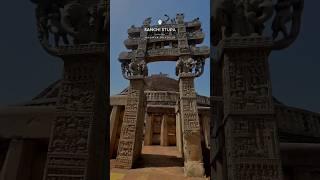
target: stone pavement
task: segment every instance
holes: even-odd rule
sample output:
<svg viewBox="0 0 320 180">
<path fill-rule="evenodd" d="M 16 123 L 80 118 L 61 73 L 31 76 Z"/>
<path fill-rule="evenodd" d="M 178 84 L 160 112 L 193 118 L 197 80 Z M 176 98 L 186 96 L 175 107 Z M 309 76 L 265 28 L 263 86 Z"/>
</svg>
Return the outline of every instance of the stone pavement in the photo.
<svg viewBox="0 0 320 180">
<path fill-rule="evenodd" d="M 210 178 L 192 178 L 184 176 L 183 167 L 183 159 L 179 157 L 179 152 L 175 146 L 143 146 L 141 159 L 140 157 L 134 169 L 127 170 L 123 169 L 114 168 L 115 160 L 111 160 L 111 180 L 172 180 L 170 179 L 179 180 L 204 180 Z"/>
</svg>

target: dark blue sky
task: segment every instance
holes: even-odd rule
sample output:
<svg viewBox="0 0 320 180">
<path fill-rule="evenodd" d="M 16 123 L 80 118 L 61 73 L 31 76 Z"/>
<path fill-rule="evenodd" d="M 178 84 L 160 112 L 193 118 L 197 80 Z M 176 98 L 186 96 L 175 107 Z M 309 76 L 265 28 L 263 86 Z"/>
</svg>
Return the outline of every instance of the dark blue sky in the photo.
<svg viewBox="0 0 320 180">
<path fill-rule="evenodd" d="M 37 39 L 34 10 L 34 5 L 27 0 L 25 1 L 6 1 L 2 4 L 0 18 L 1 26 L 0 30 L 1 34 L 0 53 L 0 105 L 4 105 L 13 104 L 29 100 L 50 84 L 61 77 L 62 69 L 62 61 L 50 56 L 41 48 Z M 318 112 L 320 112 L 320 58 L 319 49 L 320 36 L 319 13 L 319 9 L 320 1 L 305 1 L 305 9 L 301 33 L 296 42 L 289 48 L 285 50 L 277 52 L 272 52 L 270 59 L 271 72 L 273 88 L 273 94 L 281 101 L 291 106 L 299 107 Z M 112 45 L 119 43 L 120 45 L 111 49 L 114 54 L 111 54 L 111 63 L 115 65 L 111 72 L 111 84 L 119 84 L 115 90 L 111 90 L 111 94 L 126 86 L 127 82 L 115 72 L 121 68 L 116 58 L 120 50 L 124 50 L 123 41 L 127 37 L 126 29 L 133 24 L 139 26 L 147 15 L 155 18 L 160 18 L 165 14 L 169 14 L 172 18 L 176 12 L 185 12 L 187 20 L 198 17 L 205 23 L 207 11 L 210 6 L 205 3 L 209 0 L 188 0 L 184 1 L 178 0 L 129 0 L 112 0 L 111 6 L 113 2 L 124 4 L 117 9 L 112 9 L 111 14 L 112 18 L 119 17 L 118 21 L 111 21 L 112 26 L 122 28 L 120 29 L 112 30 L 111 39 Z M 209 73 L 208 68 L 206 74 L 197 81 L 198 91 L 202 94 L 207 94 L 209 86 L 209 82 L 207 77 Z M 162 72 L 174 72 L 174 64 L 166 63 L 161 63 L 161 68 L 154 64 L 150 66 L 151 72 L 155 73 Z M 140 10 L 135 9 L 134 7 L 140 8 Z M 209 29 L 204 27 L 204 31 Z"/>
</svg>

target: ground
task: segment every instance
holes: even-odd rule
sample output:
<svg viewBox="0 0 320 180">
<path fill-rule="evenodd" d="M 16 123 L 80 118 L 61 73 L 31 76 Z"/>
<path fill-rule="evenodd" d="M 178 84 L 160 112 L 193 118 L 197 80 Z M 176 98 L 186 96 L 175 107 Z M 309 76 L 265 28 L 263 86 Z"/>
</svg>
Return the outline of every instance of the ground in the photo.
<svg viewBox="0 0 320 180">
<path fill-rule="evenodd" d="M 114 167 L 115 160 L 111 160 L 111 180 L 172 180 L 170 179 L 179 180 L 204 180 L 209 178 L 188 178 L 184 176 L 183 169 L 183 159 L 179 157 L 179 152 L 175 146 L 144 146 L 142 150 L 142 154 L 140 158 L 137 163 L 136 168 L 128 170 L 118 169 Z"/>
</svg>

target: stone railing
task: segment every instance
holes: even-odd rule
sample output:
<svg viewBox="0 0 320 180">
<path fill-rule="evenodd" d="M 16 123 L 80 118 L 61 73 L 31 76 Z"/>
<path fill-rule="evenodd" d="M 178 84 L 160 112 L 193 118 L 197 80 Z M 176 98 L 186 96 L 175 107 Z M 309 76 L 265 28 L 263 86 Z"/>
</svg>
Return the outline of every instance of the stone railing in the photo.
<svg viewBox="0 0 320 180">
<path fill-rule="evenodd" d="M 278 122 L 279 128 L 279 133 L 283 135 L 287 138 L 293 138 L 301 136 L 307 137 L 320 138 L 320 113 L 316 113 L 296 108 L 286 106 L 282 105 L 276 105 L 275 108 L 275 116 Z"/>
<path fill-rule="evenodd" d="M 205 96 L 197 95 L 197 104 L 200 105 L 204 105 L 209 106 L 210 104 L 210 98 Z"/>
<path fill-rule="evenodd" d="M 175 104 L 179 98 L 179 92 L 169 91 L 145 91 L 145 94 L 147 98 L 147 102 L 167 102 L 171 104 Z M 197 95 L 197 104 L 200 105 L 209 106 L 210 104 L 210 98 L 205 96 Z"/>
<path fill-rule="evenodd" d="M 178 99 L 179 95 L 179 93 L 178 92 L 166 91 L 145 91 L 145 94 L 147 98 L 147 102 L 170 102 L 175 104 Z"/>
</svg>

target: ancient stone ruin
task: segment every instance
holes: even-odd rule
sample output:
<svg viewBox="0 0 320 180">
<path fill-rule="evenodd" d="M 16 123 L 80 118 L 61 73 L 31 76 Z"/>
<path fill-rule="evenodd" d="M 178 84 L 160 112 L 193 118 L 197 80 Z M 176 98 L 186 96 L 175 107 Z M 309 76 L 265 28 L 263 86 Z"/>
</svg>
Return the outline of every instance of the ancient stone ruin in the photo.
<svg viewBox="0 0 320 180">
<path fill-rule="evenodd" d="M 147 64 L 152 62 L 161 61 L 176 61 L 176 74 L 179 78 L 179 94 L 176 102 L 177 132 L 177 143 L 184 158 L 185 175 L 202 177 L 204 174 L 203 160 L 201 146 L 200 124 L 198 115 L 197 100 L 196 92 L 194 86 L 194 78 L 201 76 L 204 70 L 205 59 L 209 57 L 209 48 L 205 46 L 197 47 L 196 44 L 201 44 L 204 38 L 204 34 L 201 28 L 201 24 L 198 18 L 188 22 L 184 21 L 184 14 L 177 14 L 177 16 L 169 22 L 170 18 L 165 21 L 159 21 L 157 25 L 151 25 L 151 18 L 146 19 L 141 27 L 132 26 L 128 31 L 129 38 L 125 42 L 126 47 L 132 51 L 120 53 L 119 59 L 122 64 L 122 68 L 123 76 L 130 81 L 130 85 L 127 94 L 126 102 L 118 147 L 116 168 L 132 168 L 141 151 L 143 139 L 143 126 L 145 114 L 146 96 L 144 92 L 144 80 L 148 73 Z M 148 135 L 149 129 L 146 129 L 147 133 L 145 134 L 146 144 L 151 139 Z M 161 131 L 167 131 L 165 117 Z M 162 143 L 166 144 L 169 142 L 162 137 Z M 111 136 L 111 143 L 116 142 Z M 111 115 L 117 116 L 115 113 Z"/>
<path fill-rule="evenodd" d="M 104 36 L 107 32 L 108 11 L 107 9 L 108 3 L 97 1 L 72 1 L 68 2 L 60 1 L 37 1 L 36 14 L 39 39 L 42 45 L 47 52 L 52 55 L 61 58 L 64 62 L 64 69 L 63 78 L 60 85 L 59 95 L 56 107 L 56 116 L 53 122 L 47 156 L 44 179 L 48 180 L 59 179 L 103 179 L 107 177 L 106 169 L 107 165 L 107 144 L 106 140 L 107 134 L 107 81 L 107 44 Z"/>
<path fill-rule="evenodd" d="M 107 102 L 108 93 L 106 71 L 107 50 L 108 44 L 103 40 L 108 30 L 108 3 L 98 3 L 94 1 L 42 1 L 32 0 L 37 6 L 36 11 L 37 25 L 40 43 L 48 53 L 64 61 L 63 78 L 53 83 L 28 102 L 0 108 L 0 180 L 75 180 L 108 179 L 107 158 L 115 158 L 116 166 L 122 168 L 134 168 L 141 151 L 142 145 L 176 146 L 184 162 L 185 175 L 203 177 L 210 156 L 211 179 L 227 180 L 316 180 L 320 179 L 320 114 L 285 105 L 272 96 L 268 59 L 272 51 L 286 48 L 293 43 L 299 33 L 304 0 L 254 0 L 250 1 L 222 0 L 214 0 L 212 6 L 212 22 L 211 37 L 213 50 L 211 67 L 213 87 L 210 98 L 197 94 L 194 85 L 194 79 L 202 74 L 205 59 L 209 57 L 209 47 L 200 46 L 204 37 L 199 19 L 185 22 L 183 14 L 177 14 L 176 18 L 157 21 L 158 25 L 151 25 L 151 18 L 147 18 L 141 27 L 132 26 L 128 30 L 129 37 L 124 44 L 131 51 L 122 53 L 118 56 L 122 66 L 124 78 L 130 81 L 129 87 L 118 94 L 110 97 L 112 109 L 108 109 Z M 178 81 L 163 74 L 149 75 L 147 64 L 157 61 L 175 61 Z M 110 112 L 110 149 L 107 143 L 107 112 Z M 204 155 L 203 151 L 211 149 L 211 155 Z M 271 34 L 266 33 L 267 28 L 272 30 Z"/>
<path fill-rule="evenodd" d="M 239 1 L 219 0 L 213 2 L 212 9 L 212 21 L 213 26 L 212 33 L 212 45 L 215 49 L 215 53 L 212 71 L 213 72 L 212 105 L 213 105 L 212 138 L 211 142 L 212 178 L 234 180 L 238 179 L 273 180 L 279 180 L 283 179 L 283 174 L 280 154 L 278 124 L 275 118 L 275 109 L 272 95 L 268 61 L 268 57 L 272 50 L 279 50 L 287 47 L 295 40 L 298 35 L 300 27 L 300 20 L 303 7 L 303 0 L 296 0 L 290 1 L 278 0 L 274 6 L 272 0 L 252 1 Z M 271 38 L 264 32 L 267 21 L 274 16 L 272 27 L 273 33 Z"/>
</svg>

